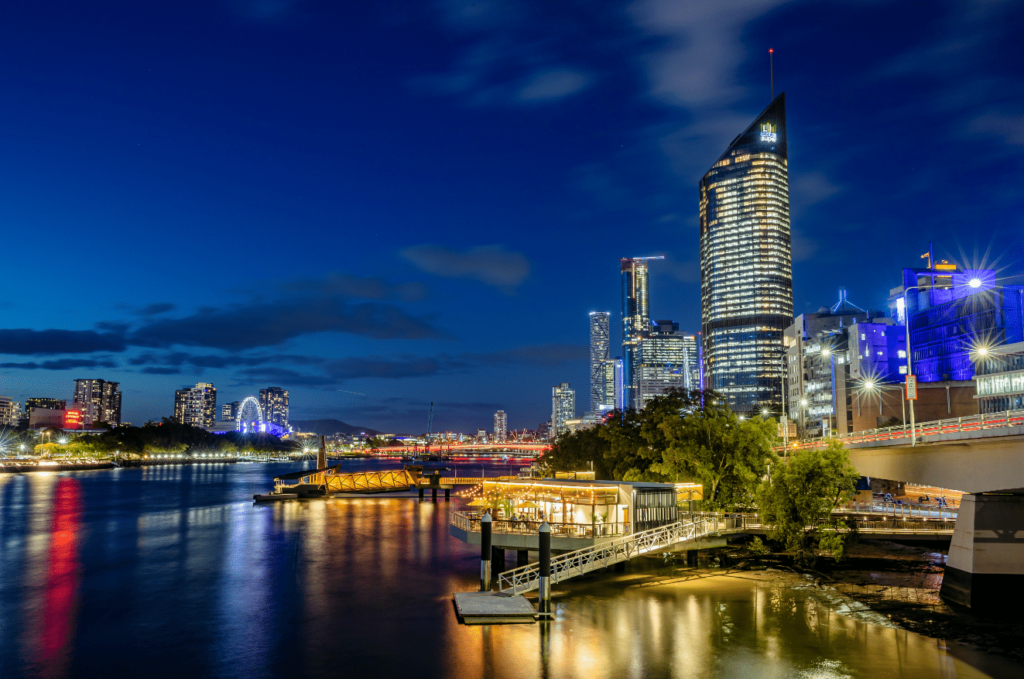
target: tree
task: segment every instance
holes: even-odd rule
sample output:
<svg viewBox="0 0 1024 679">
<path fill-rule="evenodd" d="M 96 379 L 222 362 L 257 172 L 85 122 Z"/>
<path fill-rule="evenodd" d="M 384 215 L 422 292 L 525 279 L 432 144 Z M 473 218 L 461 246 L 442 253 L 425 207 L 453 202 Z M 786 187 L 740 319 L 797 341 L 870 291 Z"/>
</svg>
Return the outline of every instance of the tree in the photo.
<svg viewBox="0 0 1024 679">
<path fill-rule="evenodd" d="M 800 450 L 773 467 L 770 480 L 764 481 L 758 493 L 758 503 L 762 522 L 771 526 L 769 538 L 784 543 L 788 550 L 793 551 L 798 565 L 812 565 L 815 559 L 814 543 L 817 539 L 819 549 L 831 553 L 838 562 L 843 558 L 845 535 L 837 532 L 846 526 L 832 518 L 832 511 L 852 498 L 859 475 L 851 464 L 846 450 L 838 440 L 832 439 L 826 448 Z"/>
<path fill-rule="evenodd" d="M 551 471 L 581 471 L 590 470 L 592 462 L 597 479 L 614 479 L 613 472 L 606 465 L 605 458 L 610 449 L 610 444 L 600 435 L 600 426 L 560 435 L 552 445 L 551 449 L 543 457 L 544 462 Z"/>
<path fill-rule="evenodd" d="M 680 417 L 667 418 L 660 424 L 666 443 L 661 462 L 652 465 L 651 469 L 674 481 L 691 480 L 703 483 L 705 504 L 711 507 L 723 508 L 749 504 L 761 479 L 766 475 L 768 465 L 776 458 L 772 448 L 777 434 L 774 420 L 759 418 L 739 419 L 716 393 L 704 392 L 702 408 L 694 408 Z"/>
</svg>

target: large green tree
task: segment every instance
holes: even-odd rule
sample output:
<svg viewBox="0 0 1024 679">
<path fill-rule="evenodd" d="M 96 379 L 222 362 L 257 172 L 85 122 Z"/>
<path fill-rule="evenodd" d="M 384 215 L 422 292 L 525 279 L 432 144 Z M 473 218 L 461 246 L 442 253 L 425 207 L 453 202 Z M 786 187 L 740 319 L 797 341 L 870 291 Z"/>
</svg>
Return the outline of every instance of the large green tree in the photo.
<svg viewBox="0 0 1024 679">
<path fill-rule="evenodd" d="M 772 449 L 777 435 L 775 421 L 758 417 L 739 419 L 718 394 L 705 391 L 702 404 L 696 404 L 678 417 L 666 418 L 659 426 L 663 433 L 665 444 L 661 462 L 652 465 L 652 470 L 673 481 L 698 481 L 703 484 L 705 505 L 712 508 L 731 508 L 751 504 L 759 482 L 766 475 L 768 466 L 776 457 Z"/>
<path fill-rule="evenodd" d="M 770 526 L 769 538 L 783 543 L 801 565 L 812 565 L 815 559 L 815 542 L 822 551 L 830 552 L 837 561 L 843 559 L 845 534 L 838 532 L 846 526 L 833 518 L 832 511 L 853 497 L 859 475 L 851 464 L 846 449 L 833 438 L 825 448 L 798 450 L 773 467 L 769 479 L 762 484 L 758 494 L 758 504 L 762 521 Z"/>
</svg>

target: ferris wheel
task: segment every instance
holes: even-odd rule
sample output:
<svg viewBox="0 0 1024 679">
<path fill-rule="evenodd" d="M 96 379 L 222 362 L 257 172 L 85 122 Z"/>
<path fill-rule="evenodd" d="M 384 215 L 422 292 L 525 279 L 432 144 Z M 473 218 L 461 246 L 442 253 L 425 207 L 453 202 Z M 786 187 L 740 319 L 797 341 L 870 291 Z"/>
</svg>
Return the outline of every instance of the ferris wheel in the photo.
<svg viewBox="0 0 1024 679">
<path fill-rule="evenodd" d="M 265 431 L 265 425 L 259 403 L 255 397 L 250 396 L 245 398 L 239 407 L 238 414 L 236 417 L 236 431 L 243 433 L 256 433 Z"/>
</svg>

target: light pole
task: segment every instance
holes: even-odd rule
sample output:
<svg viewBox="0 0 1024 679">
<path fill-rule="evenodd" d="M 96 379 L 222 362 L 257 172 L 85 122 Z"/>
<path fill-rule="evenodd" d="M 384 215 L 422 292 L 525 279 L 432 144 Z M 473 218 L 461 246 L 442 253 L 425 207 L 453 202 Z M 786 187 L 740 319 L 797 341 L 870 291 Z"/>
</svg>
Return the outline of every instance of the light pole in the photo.
<svg viewBox="0 0 1024 679">
<path fill-rule="evenodd" d="M 873 392 L 877 390 L 880 392 L 887 389 L 891 390 L 895 389 L 901 391 L 901 402 L 904 431 L 906 431 L 906 393 L 904 387 L 898 386 L 886 386 L 876 383 L 869 378 L 862 383 L 861 387 L 862 391 Z M 882 415 L 881 394 L 879 397 L 880 415 Z M 858 393 L 858 411 L 859 407 L 859 395 Z"/>
<path fill-rule="evenodd" d="M 904 304 L 906 339 L 907 382 L 913 374 L 912 369 L 912 356 L 910 334 L 910 327 L 911 315 L 909 305 L 907 301 L 907 294 L 912 290 L 919 290 L 923 286 L 918 285 L 916 286 L 910 286 L 904 289 Z M 914 399 L 907 398 L 910 404 L 911 442 L 912 446 L 916 446 L 916 433 L 914 407 Z M 967 286 L 976 290 L 982 287 L 983 282 L 979 277 L 974 277 L 967 282 Z M 1003 286 L 993 284 L 989 287 L 996 288 L 1003 288 Z M 985 356 L 987 352 L 979 355 Z"/>
</svg>

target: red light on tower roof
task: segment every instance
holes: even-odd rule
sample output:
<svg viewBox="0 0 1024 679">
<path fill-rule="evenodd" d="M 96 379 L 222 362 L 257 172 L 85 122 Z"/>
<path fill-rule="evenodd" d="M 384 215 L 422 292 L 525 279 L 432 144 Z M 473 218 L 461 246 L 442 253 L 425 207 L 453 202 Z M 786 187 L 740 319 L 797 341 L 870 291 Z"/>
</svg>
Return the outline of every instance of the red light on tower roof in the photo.
<svg viewBox="0 0 1024 679">
<path fill-rule="evenodd" d="M 769 50 L 769 53 L 773 53 L 774 51 L 771 47 Z"/>
</svg>

